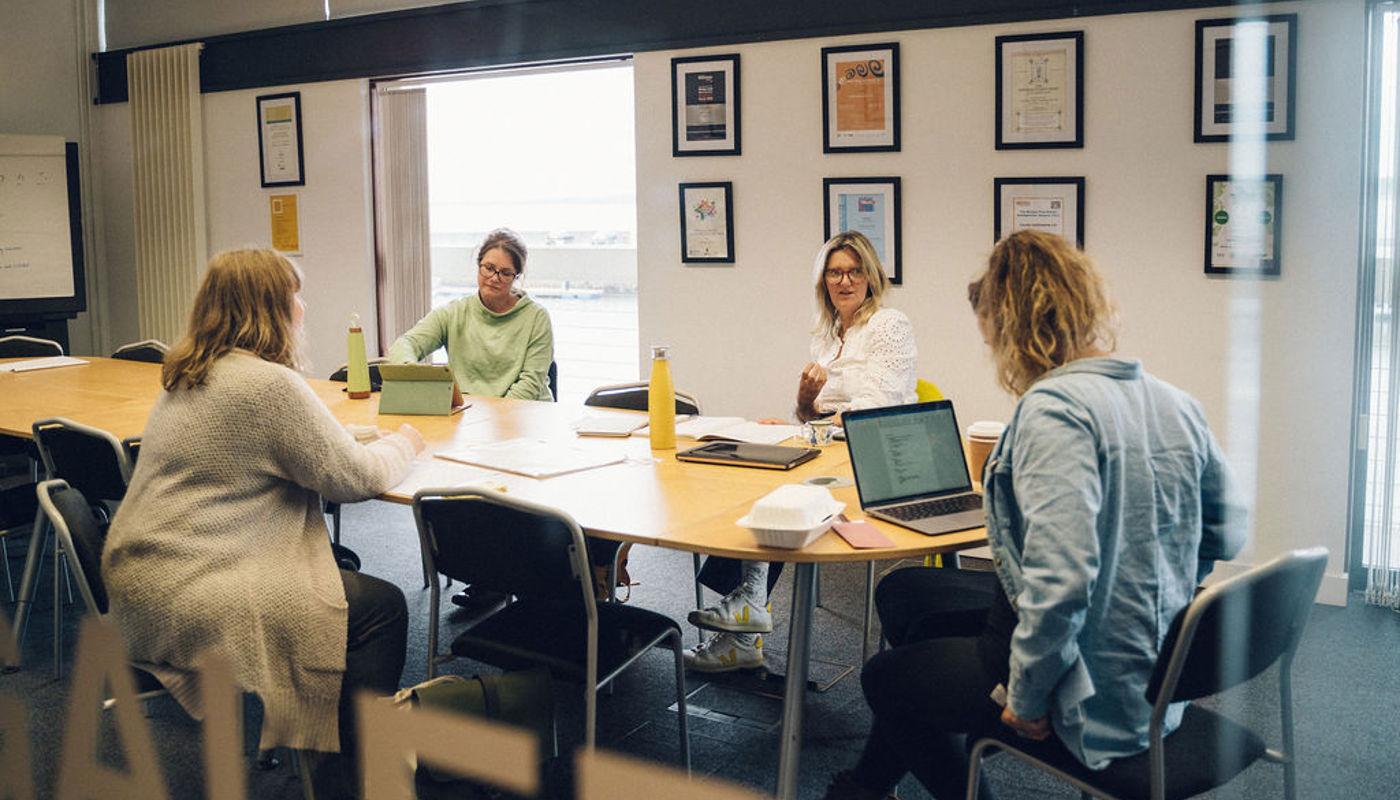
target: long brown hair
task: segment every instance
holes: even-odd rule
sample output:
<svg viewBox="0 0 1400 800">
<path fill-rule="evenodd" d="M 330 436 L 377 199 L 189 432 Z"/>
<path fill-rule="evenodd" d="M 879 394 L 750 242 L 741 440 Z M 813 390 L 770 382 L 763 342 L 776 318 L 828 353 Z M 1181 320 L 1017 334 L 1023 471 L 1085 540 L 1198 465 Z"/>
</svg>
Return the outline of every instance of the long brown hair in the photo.
<svg viewBox="0 0 1400 800">
<path fill-rule="evenodd" d="M 855 328 L 866 323 L 881 306 L 883 294 L 891 285 L 873 245 L 864 234 L 853 231 L 837 233 L 823 245 L 817 255 L 814 267 L 814 290 L 817 312 L 814 332 L 837 336 L 840 323 L 839 317 L 831 300 L 824 272 L 833 253 L 844 250 L 853 256 L 862 266 L 867 282 L 867 296 L 855 312 L 852 324 Z"/>
<path fill-rule="evenodd" d="M 1036 231 L 1018 231 L 1002 239 L 992 250 L 985 273 L 968 286 L 970 304 L 983 326 L 997 366 L 999 384 L 1014 395 L 1022 395 L 1039 377 L 1095 348 L 1111 351 L 1116 344 L 1117 314 L 1104 283 L 1087 256 L 1060 237 Z"/>
<path fill-rule="evenodd" d="M 302 286 L 301 274 L 293 264 L 275 251 L 262 249 L 243 249 L 219 253 L 213 257 L 194 299 L 186 334 L 165 357 L 162 372 L 162 384 L 167 391 L 199 387 L 206 382 L 210 368 L 217 359 L 236 348 L 247 350 L 265 360 L 293 368 L 299 367 L 300 332 L 293 319 L 295 296 Z"/>
</svg>

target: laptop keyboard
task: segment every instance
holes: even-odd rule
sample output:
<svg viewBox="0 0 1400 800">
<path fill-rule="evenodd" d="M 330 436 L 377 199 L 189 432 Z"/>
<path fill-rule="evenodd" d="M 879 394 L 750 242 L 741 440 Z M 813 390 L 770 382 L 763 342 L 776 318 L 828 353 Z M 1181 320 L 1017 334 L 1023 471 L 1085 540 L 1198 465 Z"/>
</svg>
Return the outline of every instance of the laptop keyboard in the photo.
<svg viewBox="0 0 1400 800">
<path fill-rule="evenodd" d="M 967 494 L 946 498 L 923 501 L 882 509 L 883 513 L 900 520 L 907 521 L 939 516 L 982 508 L 982 496 L 978 494 Z"/>
</svg>

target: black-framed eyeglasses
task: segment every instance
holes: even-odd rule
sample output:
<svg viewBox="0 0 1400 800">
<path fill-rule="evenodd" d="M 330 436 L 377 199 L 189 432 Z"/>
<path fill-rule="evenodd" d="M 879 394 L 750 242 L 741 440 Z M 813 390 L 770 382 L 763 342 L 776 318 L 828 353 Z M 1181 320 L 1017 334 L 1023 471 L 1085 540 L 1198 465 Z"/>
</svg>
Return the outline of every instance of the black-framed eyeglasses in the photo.
<svg viewBox="0 0 1400 800">
<path fill-rule="evenodd" d="M 495 277 L 510 282 L 514 281 L 518 275 L 517 272 L 509 270 L 501 270 L 483 263 L 479 265 L 479 270 L 482 277 Z"/>
</svg>

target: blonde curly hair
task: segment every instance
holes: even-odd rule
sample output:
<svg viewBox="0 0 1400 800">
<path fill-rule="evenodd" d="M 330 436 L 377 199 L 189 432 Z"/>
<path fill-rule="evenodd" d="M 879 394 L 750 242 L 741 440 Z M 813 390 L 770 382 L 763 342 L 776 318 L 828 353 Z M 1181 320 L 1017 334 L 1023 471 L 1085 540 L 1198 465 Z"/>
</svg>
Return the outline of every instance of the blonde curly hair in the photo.
<svg viewBox="0 0 1400 800">
<path fill-rule="evenodd" d="M 1116 345 L 1118 314 L 1103 281 L 1087 255 L 1058 236 L 1035 231 L 1019 231 L 1004 238 L 994 247 L 983 275 L 968 285 L 969 301 L 983 328 L 997 365 L 999 385 L 1014 395 L 1024 394 L 1042 375 L 1094 349 L 1112 351 Z"/>
</svg>

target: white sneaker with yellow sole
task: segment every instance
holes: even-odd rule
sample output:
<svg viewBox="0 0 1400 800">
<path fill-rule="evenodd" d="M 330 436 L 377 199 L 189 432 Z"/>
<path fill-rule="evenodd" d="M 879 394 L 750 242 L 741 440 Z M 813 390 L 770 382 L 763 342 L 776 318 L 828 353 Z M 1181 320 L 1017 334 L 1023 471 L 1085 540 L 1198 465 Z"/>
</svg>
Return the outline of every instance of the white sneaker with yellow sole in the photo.
<svg viewBox="0 0 1400 800">
<path fill-rule="evenodd" d="M 686 667 L 692 671 L 713 673 L 756 668 L 763 665 L 762 638 L 761 634 L 725 633 L 716 634 L 697 646 L 684 650 L 683 659 Z"/>
<path fill-rule="evenodd" d="M 710 630 L 740 633 L 766 633 L 772 630 L 771 606 L 754 604 L 742 591 L 724 597 L 717 606 L 689 612 L 688 619 L 690 624 Z"/>
</svg>

